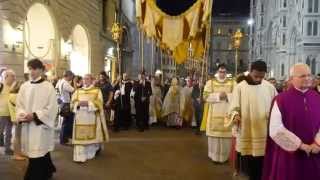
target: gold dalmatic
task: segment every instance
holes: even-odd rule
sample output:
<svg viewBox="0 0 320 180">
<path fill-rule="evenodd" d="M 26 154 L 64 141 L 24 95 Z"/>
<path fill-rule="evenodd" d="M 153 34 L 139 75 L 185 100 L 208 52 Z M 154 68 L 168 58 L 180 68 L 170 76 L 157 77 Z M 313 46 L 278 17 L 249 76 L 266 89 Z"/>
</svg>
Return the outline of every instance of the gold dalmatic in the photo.
<svg viewBox="0 0 320 180">
<path fill-rule="evenodd" d="M 77 90 L 73 95 L 72 100 L 71 107 L 75 113 L 75 118 L 73 136 L 73 144 L 84 144 L 99 143 L 108 140 L 108 135 L 106 123 L 104 116 L 102 95 L 100 89 L 92 87 L 87 89 L 83 88 Z M 88 107 L 80 107 L 78 103 L 82 101 L 88 101 Z"/>
<path fill-rule="evenodd" d="M 224 126 L 225 120 L 226 117 L 227 119 L 228 111 L 229 107 L 232 96 L 231 95 L 233 90 L 234 84 L 233 80 L 226 80 L 222 82 L 219 81 L 214 79 L 207 82 L 207 83 L 204 90 L 204 99 L 208 99 L 209 95 L 214 95 L 219 96 L 220 92 L 225 92 L 227 95 L 227 100 L 223 101 L 211 102 L 207 102 L 205 103 L 204 112 L 203 118 L 201 126 L 201 130 L 206 130 L 206 134 L 209 136 L 220 137 L 231 137 L 231 129 L 230 127 L 226 127 Z"/>
</svg>

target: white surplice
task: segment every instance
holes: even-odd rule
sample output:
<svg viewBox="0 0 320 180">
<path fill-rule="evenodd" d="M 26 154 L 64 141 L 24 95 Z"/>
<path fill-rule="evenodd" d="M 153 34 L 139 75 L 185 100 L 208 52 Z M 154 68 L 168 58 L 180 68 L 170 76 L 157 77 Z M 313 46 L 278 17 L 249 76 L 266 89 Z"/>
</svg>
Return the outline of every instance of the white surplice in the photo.
<svg viewBox="0 0 320 180">
<path fill-rule="evenodd" d="M 42 157 L 49 152 L 54 150 L 54 127 L 55 121 L 58 111 L 58 107 L 57 103 L 56 92 L 52 84 L 46 81 L 39 83 L 32 83 L 29 81 L 22 85 L 19 92 L 17 96 L 16 105 L 16 113 L 18 118 L 21 113 L 27 114 L 28 113 L 36 113 L 37 117 L 44 124 L 38 125 L 33 121 L 29 123 L 22 123 L 21 132 L 21 140 L 22 152 L 30 158 L 35 158 Z"/>
</svg>

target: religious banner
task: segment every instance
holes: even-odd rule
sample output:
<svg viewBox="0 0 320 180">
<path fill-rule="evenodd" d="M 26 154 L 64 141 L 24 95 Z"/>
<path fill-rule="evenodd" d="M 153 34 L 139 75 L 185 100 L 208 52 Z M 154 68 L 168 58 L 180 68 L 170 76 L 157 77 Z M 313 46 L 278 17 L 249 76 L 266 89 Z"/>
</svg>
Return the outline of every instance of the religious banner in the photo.
<svg viewBox="0 0 320 180">
<path fill-rule="evenodd" d="M 187 0 L 176 2 L 181 3 L 181 6 L 176 6 L 180 8 L 174 9 L 173 1 L 169 1 L 143 0 L 136 0 L 136 15 L 139 29 L 149 38 L 154 39 L 159 47 L 171 52 L 176 63 L 181 64 L 185 62 L 188 58 L 203 59 L 205 51 L 206 35 L 208 27 L 210 27 L 209 18 L 211 16 L 212 6 L 212 0 Z M 189 47 L 192 47 L 193 52 L 190 58 Z"/>
</svg>

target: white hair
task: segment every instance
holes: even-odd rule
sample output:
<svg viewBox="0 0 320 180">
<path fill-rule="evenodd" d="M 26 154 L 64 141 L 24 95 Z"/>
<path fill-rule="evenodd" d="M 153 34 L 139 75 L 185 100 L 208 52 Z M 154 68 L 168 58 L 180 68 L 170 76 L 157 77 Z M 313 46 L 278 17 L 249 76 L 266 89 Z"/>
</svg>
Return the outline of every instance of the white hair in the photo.
<svg viewBox="0 0 320 180">
<path fill-rule="evenodd" d="M 86 77 L 86 76 L 91 78 L 89 79 L 92 79 L 93 81 L 94 77 L 92 74 L 86 74 L 82 77 Z"/>
<path fill-rule="evenodd" d="M 307 64 L 303 63 L 298 63 L 294 64 L 290 69 L 290 73 L 289 71 L 290 75 L 289 73 L 290 77 L 296 76 L 295 75 L 295 69 L 298 67 L 306 67 L 310 70 L 309 66 Z"/>
<path fill-rule="evenodd" d="M 11 74 L 12 75 L 16 76 L 16 73 L 11 69 L 5 69 L 7 70 L 3 71 L 2 75 L 2 79 L 4 80 L 8 77 L 7 76 Z"/>
</svg>

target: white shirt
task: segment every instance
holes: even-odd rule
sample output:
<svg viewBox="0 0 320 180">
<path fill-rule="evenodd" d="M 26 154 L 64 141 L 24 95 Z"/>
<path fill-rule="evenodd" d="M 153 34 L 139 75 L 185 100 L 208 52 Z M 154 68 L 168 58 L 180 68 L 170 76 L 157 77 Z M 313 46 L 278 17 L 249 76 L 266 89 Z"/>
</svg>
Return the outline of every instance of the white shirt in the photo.
<svg viewBox="0 0 320 180">
<path fill-rule="evenodd" d="M 57 83 L 56 88 L 57 89 L 58 89 L 60 93 L 60 98 L 63 102 L 64 103 L 70 103 L 71 95 L 72 91 L 73 93 L 75 89 L 71 86 L 69 82 L 64 79 L 62 79 Z"/>
</svg>

